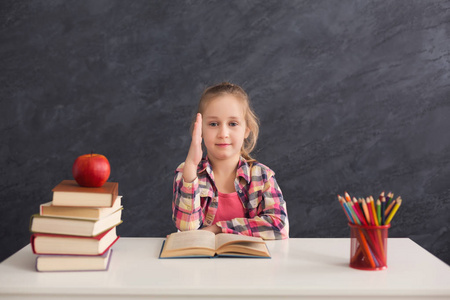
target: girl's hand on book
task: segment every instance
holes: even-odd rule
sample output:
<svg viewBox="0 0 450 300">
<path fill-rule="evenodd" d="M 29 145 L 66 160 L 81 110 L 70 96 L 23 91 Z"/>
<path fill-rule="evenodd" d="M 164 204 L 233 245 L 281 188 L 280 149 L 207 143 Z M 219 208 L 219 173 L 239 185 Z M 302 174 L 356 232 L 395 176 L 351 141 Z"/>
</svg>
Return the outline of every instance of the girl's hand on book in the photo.
<svg viewBox="0 0 450 300">
<path fill-rule="evenodd" d="M 202 228 L 201 230 L 211 231 L 212 232 L 216 234 L 221 233 L 222 231 L 221 227 L 220 227 L 215 224 L 207 227 Z"/>
<path fill-rule="evenodd" d="M 189 182 L 194 181 L 197 176 L 197 167 L 201 160 L 203 155 L 202 146 L 202 115 L 198 112 L 192 135 L 192 139 L 190 147 L 185 163 L 183 173 L 183 177 L 184 181 Z"/>
</svg>

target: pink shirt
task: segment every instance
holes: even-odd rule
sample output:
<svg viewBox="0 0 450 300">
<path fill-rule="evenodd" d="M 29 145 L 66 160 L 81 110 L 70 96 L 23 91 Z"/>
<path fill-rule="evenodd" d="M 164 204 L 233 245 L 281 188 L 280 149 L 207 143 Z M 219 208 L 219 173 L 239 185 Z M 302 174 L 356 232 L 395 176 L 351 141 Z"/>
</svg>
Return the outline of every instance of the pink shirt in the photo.
<svg viewBox="0 0 450 300">
<path fill-rule="evenodd" d="M 235 218 L 245 218 L 245 211 L 242 203 L 237 193 L 238 192 L 230 193 L 224 193 L 218 192 L 219 196 L 218 206 L 216 214 L 214 219 L 214 223 L 221 221 L 228 221 Z"/>
</svg>

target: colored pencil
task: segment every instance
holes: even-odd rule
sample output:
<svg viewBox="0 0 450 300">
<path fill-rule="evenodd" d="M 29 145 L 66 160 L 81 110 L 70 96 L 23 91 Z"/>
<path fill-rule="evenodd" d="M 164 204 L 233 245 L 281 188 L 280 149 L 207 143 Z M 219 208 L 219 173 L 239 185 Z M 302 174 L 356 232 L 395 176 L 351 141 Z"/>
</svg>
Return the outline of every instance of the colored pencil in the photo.
<svg viewBox="0 0 450 300">
<path fill-rule="evenodd" d="M 338 195 L 338 198 L 341 203 L 347 214 L 350 218 L 352 223 L 355 224 L 361 224 L 354 213 L 353 208 L 352 208 L 350 203 L 353 203 L 351 202 L 347 202 L 342 196 Z"/>
<path fill-rule="evenodd" d="M 366 201 L 371 221 L 371 225 L 374 226 L 376 226 L 375 221 L 376 217 L 375 219 L 374 210 L 371 208 L 373 208 L 372 203 L 369 197 L 367 197 Z"/>
<path fill-rule="evenodd" d="M 348 214 L 350 218 L 350 222 L 354 224 L 358 223 L 356 222 L 354 217 L 351 212 L 348 206 L 348 203 L 344 200 L 343 204 L 345 209 L 346 209 Z"/>
<path fill-rule="evenodd" d="M 401 199 L 399 196 L 396 200 L 392 201 L 386 209 L 385 212 L 385 216 L 386 218 L 389 214 L 391 210 L 395 204 L 398 199 Z"/>
<path fill-rule="evenodd" d="M 348 211 L 348 209 L 344 206 L 345 201 L 342 197 L 338 195 L 339 201 L 349 222 L 353 222 L 353 219 L 349 216 Z"/>
<path fill-rule="evenodd" d="M 387 197 L 386 200 L 386 206 L 388 206 L 392 203 L 394 195 L 392 192 L 389 192 Z"/>
<path fill-rule="evenodd" d="M 385 215 L 384 217 L 386 206 L 386 200 L 384 194 L 384 190 L 380 196 L 381 200 L 381 225 L 384 225 L 385 223 Z"/>
<path fill-rule="evenodd" d="M 376 208 L 378 223 L 379 225 L 383 225 L 381 221 L 381 202 L 378 198 L 376 204 Z"/>
<path fill-rule="evenodd" d="M 360 233 L 356 236 L 359 237 L 360 242 L 363 247 L 364 252 L 366 253 L 366 257 L 368 258 L 370 265 L 374 268 L 376 267 L 375 263 L 373 259 L 372 255 L 364 235 L 361 229 L 359 229 Z"/>
<path fill-rule="evenodd" d="M 390 224 L 402 201 L 401 197 L 399 195 L 395 200 L 391 201 L 394 194 L 390 191 L 387 197 L 384 196 L 384 190 L 376 201 L 375 201 L 373 197 L 362 198 L 356 199 L 356 197 L 351 198 L 348 192 L 345 192 L 343 196 L 338 195 L 338 199 L 340 204 L 343 209 L 348 221 L 354 224 L 369 226 L 381 226 Z M 390 202 L 388 206 L 386 204 Z"/>
<path fill-rule="evenodd" d="M 346 192 L 344 193 L 345 199 L 347 202 L 351 202 L 351 200 L 350 195 Z"/>
<path fill-rule="evenodd" d="M 375 232 L 371 232 L 372 239 L 370 239 L 374 241 L 373 246 L 376 250 L 380 258 L 384 261 L 384 250 L 383 248 L 381 235 L 380 231 L 376 230 Z M 367 197 L 366 202 L 366 206 L 369 214 L 370 220 L 369 225 L 375 226 L 379 226 L 377 224 L 376 218 L 377 219 L 374 215 L 375 212 L 374 207 L 372 204 L 373 202 L 370 197 Z"/>
<path fill-rule="evenodd" d="M 362 207 L 359 201 L 354 197 L 353 196 L 353 201 L 351 202 L 353 202 L 356 207 L 357 205 L 358 212 L 360 217 L 360 219 L 361 217 L 366 224 L 366 219 L 362 210 Z"/>
<path fill-rule="evenodd" d="M 364 217 L 361 209 L 357 200 L 355 198 L 353 201 L 353 206 L 354 210 L 358 217 L 362 225 L 367 225 L 367 223 Z"/>
<path fill-rule="evenodd" d="M 366 201 L 364 200 L 366 199 L 361 199 L 361 201 L 363 209 L 364 214 L 367 220 L 367 222 L 370 226 L 372 223 L 369 212 Z"/>
<path fill-rule="evenodd" d="M 372 210 L 375 215 L 375 226 L 379 226 L 377 214 L 375 206 L 375 201 L 371 195 L 370 197 L 369 197 L 372 208 Z M 381 232 L 379 231 L 377 231 L 377 235 L 378 241 L 380 244 L 380 246 L 382 257 L 386 257 L 384 255 L 384 251 L 383 242 L 382 244 L 383 239 L 381 237 Z M 383 260 L 384 262 L 384 259 Z"/>
<path fill-rule="evenodd" d="M 375 226 L 379 226 L 378 219 L 376 211 L 375 202 L 372 196 L 368 197 L 370 201 L 371 207 L 374 218 L 374 224 Z"/>
<path fill-rule="evenodd" d="M 383 251 L 381 249 L 383 245 L 382 246 L 381 240 L 378 239 L 378 236 L 376 233 L 380 233 L 377 229 L 375 232 L 364 229 L 361 229 L 361 232 L 363 232 L 366 238 L 369 248 L 370 249 L 376 264 L 378 260 L 384 261 L 383 255 Z M 381 237 L 381 235 L 379 235 L 379 237 Z"/>
<path fill-rule="evenodd" d="M 400 199 L 396 200 L 396 204 L 395 204 L 393 209 L 392 210 L 386 220 L 386 225 L 390 224 L 390 223 L 392 219 L 396 213 L 402 202 L 402 201 L 401 197 Z"/>
<path fill-rule="evenodd" d="M 357 222 L 353 224 L 357 224 L 360 225 L 362 224 L 360 220 L 355 211 L 353 202 L 349 201 L 351 202 L 346 202 L 347 206 L 349 209 L 352 215 L 354 220 Z"/>
</svg>

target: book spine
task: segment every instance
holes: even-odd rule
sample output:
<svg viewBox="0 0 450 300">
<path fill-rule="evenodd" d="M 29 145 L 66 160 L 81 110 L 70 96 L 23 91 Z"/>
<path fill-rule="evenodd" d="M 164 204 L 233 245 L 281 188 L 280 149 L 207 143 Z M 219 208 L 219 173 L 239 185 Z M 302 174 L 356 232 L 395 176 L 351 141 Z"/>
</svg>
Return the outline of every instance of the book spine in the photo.
<svg viewBox="0 0 450 300">
<path fill-rule="evenodd" d="M 36 235 L 34 234 L 32 234 L 30 238 L 30 242 L 32 250 L 33 253 L 36 254 L 37 254 L 35 249 L 35 245 L 34 243 Z"/>
</svg>

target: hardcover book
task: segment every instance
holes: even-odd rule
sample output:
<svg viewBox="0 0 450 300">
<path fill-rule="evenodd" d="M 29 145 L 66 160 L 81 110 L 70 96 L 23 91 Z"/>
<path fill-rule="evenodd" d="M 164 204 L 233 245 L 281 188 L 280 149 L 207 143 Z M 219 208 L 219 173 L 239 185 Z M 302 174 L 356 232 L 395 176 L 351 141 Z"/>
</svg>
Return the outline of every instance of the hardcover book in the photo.
<svg viewBox="0 0 450 300">
<path fill-rule="evenodd" d="M 30 231 L 34 233 L 46 233 L 63 235 L 86 236 L 95 236 L 112 228 L 118 225 L 123 221 L 121 221 L 122 207 L 120 209 L 106 217 L 99 220 L 76 219 L 42 216 L 38 214 L 32 215 L 30 223 Z"/>
<path fill-rule="evenodd" d="M 92 256 L 62 255 L 41 255 L 37 256 L 36 261 L 36 270 L 40 272 L 57 271 L 104 271 L 108 270 L 112 254 L 112 248 L 102 255 Z"/>
<path fill-rule="evenodd" d="M 118 182 L 107 182 L 101 187 L 82 187 L 74 180 L 64 180 L 52 189 L 53 193 L 53 205 L 58 206 L 69 206 L 92 207 L 112 207 L 118 195 Z"/>
<path fill-rule="evenodd" d="M 48 254 L 71 255 L 103 255 L 119 238 L 116 232 L 116 227 L 94 237 L 84 237 L 60 235 L 36 233 L 31 236 L 31 245 L 33 253 L 38 254 Z"/>
<path fill-rule="evenodd" d="M 184 258 L 207 257 L 240 257 L 263 258 L 270 258 L 270 254 L 264 240 L 258 237 L 222 233 L 217 235 L 211 232 L 202 230 L 195 230 L 191 231 L 177 232 L 169 235 L 163 243 L 160 255 L 160 258 Z"/>
<path fill-rule="evenodd" d="M 122 196 L 118 196 L 114 202 L 113 207 L 80 207 L 72 206 L 74 207 L 64 206 L 54 206 L 51 201 L 40 205 L 40 216 L 50 216 L 59 217 L 87 219 L 98 220 L 116 211 L 122 207 L 121 202 Z"/>
</svg>

